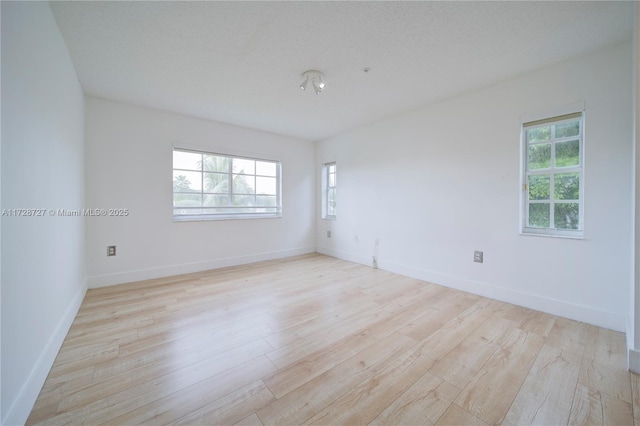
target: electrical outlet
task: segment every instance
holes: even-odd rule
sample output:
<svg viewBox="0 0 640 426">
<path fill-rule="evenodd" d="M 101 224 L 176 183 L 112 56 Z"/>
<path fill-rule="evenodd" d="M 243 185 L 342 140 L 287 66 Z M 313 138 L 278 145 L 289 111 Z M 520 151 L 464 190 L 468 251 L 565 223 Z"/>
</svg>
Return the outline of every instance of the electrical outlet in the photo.
<svg viewBox="0 0 640 426">
<path fill-rule="evenodd" d="M 108 246 L 107 251 L 107 256 L 116 256 L 116 246 Z"/>
<path fill-rule="evenodd" d="M 358 234 L 355 234 L 354 237 L 354 242 L 358 243 L 359 242 L 359 238 Z"/>
<path fill-rule="evenodd" d="M 483 263 L 483 251 L 479 251 L 477 250 L 475 251 L 474 252 L 474 262 L 479 263 Z"/>
<path fill-rule="evenodd" d="M 331 232 L 329 229 L 327 232 L 327 238 L 331 238 Z"/>
</svg>

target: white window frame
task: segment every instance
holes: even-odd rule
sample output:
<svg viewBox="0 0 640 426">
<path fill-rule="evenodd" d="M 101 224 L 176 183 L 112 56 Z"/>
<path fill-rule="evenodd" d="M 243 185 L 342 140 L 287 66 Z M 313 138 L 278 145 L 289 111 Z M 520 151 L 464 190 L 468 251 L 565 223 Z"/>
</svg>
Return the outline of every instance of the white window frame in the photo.
<svg viewBox="0 0 640 426">
<path fill-rule="evenodd" d="M 282 166 L 280 161 L 276 160 L 261 158 L 206 151 L 198 149 L 185 148 L 174 146 L 171 151 L 172 159 L 172 182 L 174 171 L 197 172 L 201 173 L 200 192 L 177 192 L 172 188 L 172 212 L 174 221 L 192 221 L 215 220 L 242 219 L 271 218 L 278 218 L 282 217 L 282 193 L 281 186 L 282 182 L 281 175 Z M 257 196 L 262 195 L 255 192 L 252 194 L 235 194 L 233 191 L 233 160 L 249 160 L 276 164 L 276 169 L 276 206 L 221 206 L 213 207 L 199 206 L 188 207 L 182 206 L 175 206 L 174 195 L 182 193 L 189 194 L 200 194 L 204 198 L 205 195 L 214 195 L 213 193 L 209 193 L 205 190 L 204 179 L 205 172 L 204 165 L 200 165 L 200 170 L 175 168 L 173 164 L 173 154 L 175 151 L 222 157 L 227 158 L 230 160 L 227 172 L 219 172 L 219 174 L 227 174 L 229 183 L 228 191 L 224 193 L 216 193 L 216 195 L 227 195 L 231 198 L 235 195 L 252 195 Z M 191 210 L 204 209 L 207 208 L 213 208 L 230 211 L 223 213 L 212 213 L 176 214 L 176 210 Z M 233 212 L 233 209 L 238 209 L 240 208 L 255 208 L 255 212 Z M 274 177 L 260 175 L 255 169 L 253 174 L 245 174 L 254 178 L 265 177 Z M 275 211 L 261 212 L 257 210 L 269 208 Z"/>
<path fill-rule="evenodd" d="M 521 119 L 521 226 L 520 234 L 525 235 L 533 235 L 582 239 L 584 235 L 584 151 L 585 118 L 584 103 L 557 109 L 547 114 L 535 114 L 526 116 Z M 555 228 L 554 205 L 566 202 L 570 200 L 557 201 L 554 196 L 554 179 L 556 174 L 579 172 L 579 200 L 576 200 L 579 206 L 579 214 L 577 230 Z M 549 228 L 528 226 L 529 204 L 537 202 L 529 199 L 529 190 L 528 183 L 531 175 L 550 175 L 550 193 L 548 202 L 550 207 L 550 224 Z M 579 164 L 575 166 L 555 167 L 555 149 L 556 143 L 575 140 L 576 136 L 561 138 L 555 138 L 555 125 L 575 121 L 578 117 L 580 122 L 580 128 L 578 137 L 579 143 Z M 551 163 L 549 168 L 542 169 L 528 170 L 528 154 L 529 142 L 527 141 L 526 130 L 542 127 L 552 125 L 552 132 L 550 140 L 542 143 L 551 143 Z M 544 204 L 547 200 L 541 200 Z"/>
<path fill-rule="evenodd" d="M 324 163 L 322 169 L 322 219 L 335 220 L 336 218 L 336 205 L 337 183 L 337 165 L 335 161 L 332 162 Z M 334 205 L 331 210 L 329 204 L 330 200 L 329 193 L 333 190 L 334 194 Z M 334 174 L 333 186 L 330 185 L 330 174 Z M 333 210 L 333 214 L 329 212 Z"/>
</svg>

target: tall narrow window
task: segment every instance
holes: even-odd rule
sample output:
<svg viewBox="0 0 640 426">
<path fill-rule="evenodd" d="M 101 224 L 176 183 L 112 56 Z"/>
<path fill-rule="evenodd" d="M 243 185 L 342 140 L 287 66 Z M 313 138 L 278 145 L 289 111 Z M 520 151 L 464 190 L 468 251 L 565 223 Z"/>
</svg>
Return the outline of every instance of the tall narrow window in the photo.
<svg viewBox="0 0 640 426">
<path fill-rule="evenodd" d="M 583 233 L 583 198 L 584 190 L 583 167 L 583 133 L 584 121 L 582 112 L 575 113 L 524 123 L 522 130 L 524 166 L 523 185 L 523 233 L 548 235 L 581 237 Z"/>
<path fill-rule="evenodd" d="M 173 220 L 236 218 L 247 217 L 281 217 L 281 195 L 280 186 L 281 167 L 279 161 L 242 157 L 237 157 L 219 154 L 181 149 L 173 149 Z"/>
<path fill-rule="evenodd" d="M 336 215 L 336 182 L 337 175 L 336 162 L 328 163 L 323 165 L 323 211 L 322 217 L 326 219 L 335 219 Z"/>
</svg>

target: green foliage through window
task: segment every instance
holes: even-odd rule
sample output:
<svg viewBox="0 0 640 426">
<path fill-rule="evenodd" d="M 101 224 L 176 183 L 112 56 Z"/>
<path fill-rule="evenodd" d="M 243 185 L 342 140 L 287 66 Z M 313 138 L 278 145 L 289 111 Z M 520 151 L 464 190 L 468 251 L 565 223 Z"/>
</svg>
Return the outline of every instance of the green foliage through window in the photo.
<svg viewBox="0 0 640 426">
<path fill-rule="evenodd" d="M 529 226 L 543 228 L 548 228 L 550 225 L 550 203 L 537 203 L 535 204 L 529 204 Z"/>
<path fill-rule="evenodd" d="M 174 216 L 211 215 L 221 215 L 225 216 L 242 214 L 279 215 L 281 210 L 279 184 L 280 176 L 278 163 L 274 161 L 234 157 L 201 152 L 173 149 L 173 204 Z"/>
<path fill-rule="evenodd" d="M 582 113 L 577 113 L 550 119 L 524 124 L 525 164 L 525 181 L 527 194 L 525 198 L 525 227 L 554 230 L 581 230 L 582 188 Z"/>
<path fill-rule="evenodd" d="M 550 175 L 530 175 L 529 178 L 529 200 L 548 200 L 550 197 Z"/>
</svg>

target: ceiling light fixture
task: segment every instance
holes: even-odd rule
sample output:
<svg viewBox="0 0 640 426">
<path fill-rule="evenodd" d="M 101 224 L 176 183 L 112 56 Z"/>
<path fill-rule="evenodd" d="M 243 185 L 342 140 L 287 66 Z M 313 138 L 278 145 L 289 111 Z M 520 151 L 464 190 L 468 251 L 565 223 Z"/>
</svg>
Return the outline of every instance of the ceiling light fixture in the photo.
<svg viewBox="0 0 640 426">
<path fill-rule="evenodd" d="M 323 91 L 326 86 L 325 82 L 323 80 L 323 75 L 320 71 L 314 70 L 307 70 L 302 75 L 303 81 L 299 86 L 301 90 L 305 91 L 310 81 L 317 96 Z"/>
</svg>

